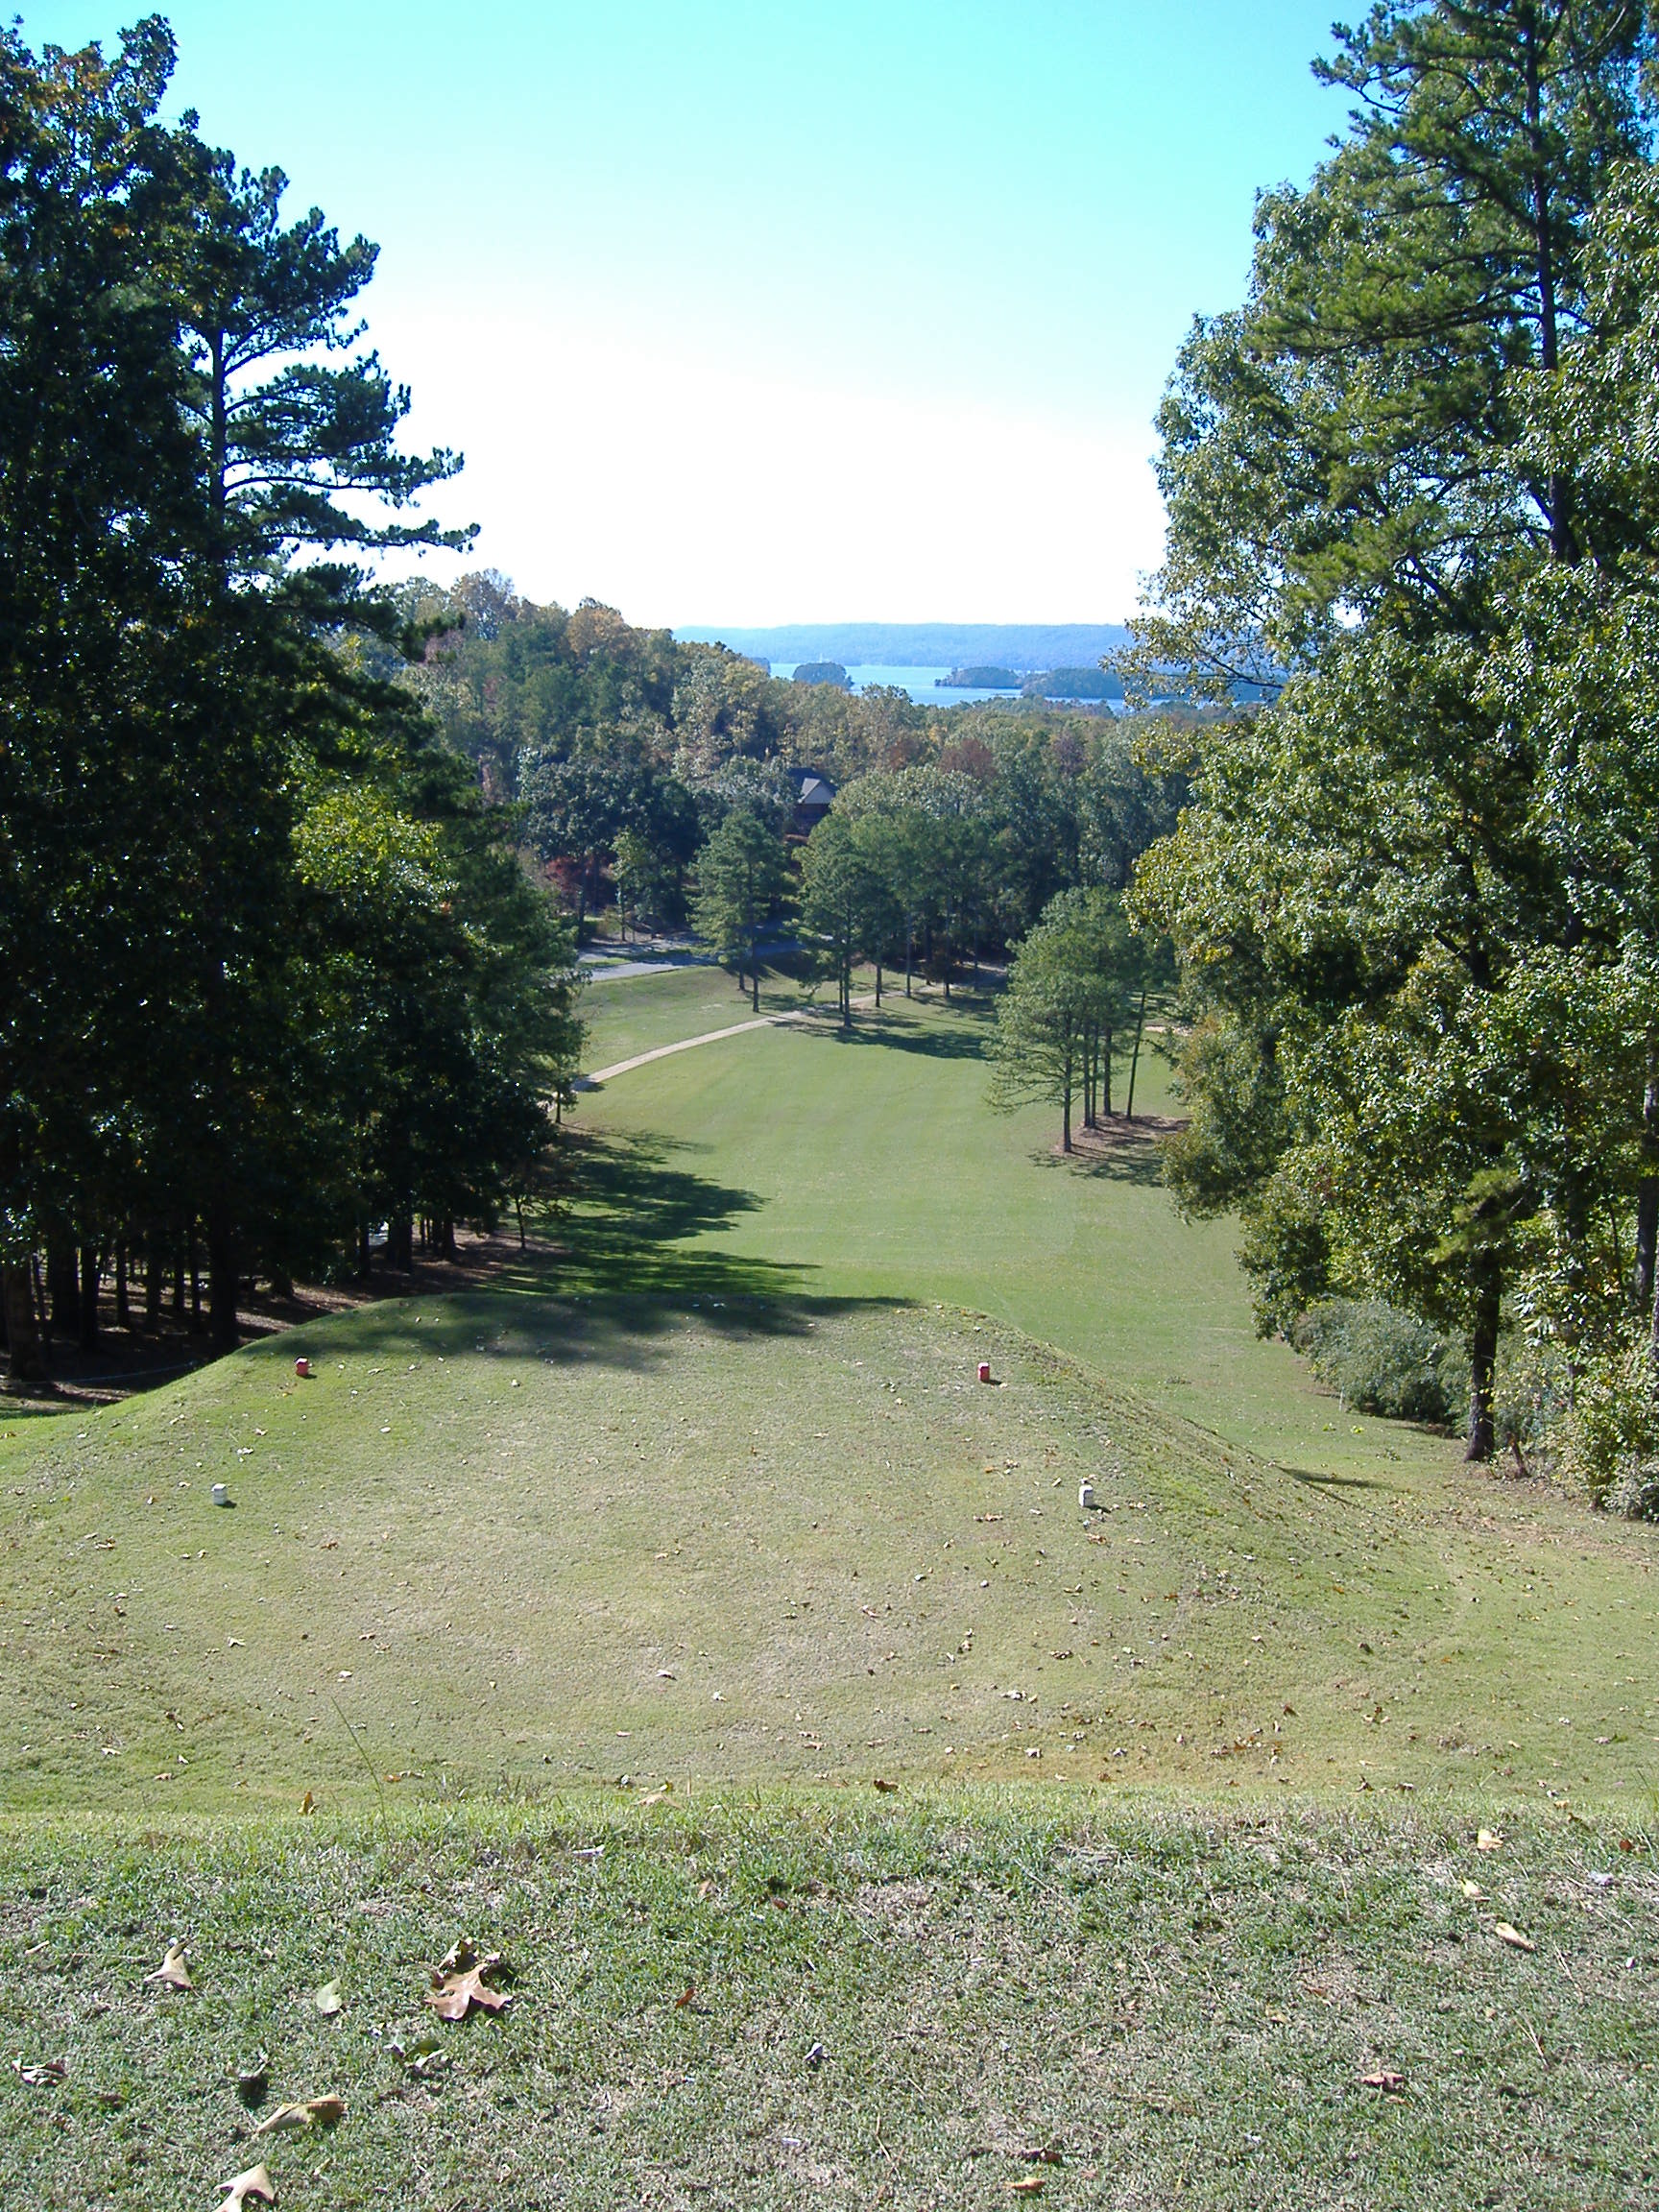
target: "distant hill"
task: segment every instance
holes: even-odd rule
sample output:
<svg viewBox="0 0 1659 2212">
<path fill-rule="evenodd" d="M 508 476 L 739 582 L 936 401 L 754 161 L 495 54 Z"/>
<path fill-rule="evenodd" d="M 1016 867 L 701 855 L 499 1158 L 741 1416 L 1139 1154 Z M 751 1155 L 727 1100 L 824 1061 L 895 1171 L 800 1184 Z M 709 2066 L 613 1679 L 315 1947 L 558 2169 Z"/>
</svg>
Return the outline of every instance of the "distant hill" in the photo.
<svg viewBox="0 0 1659 2212">
<path fill-rule="evenodd" d="M 739 653 L 780 664 L 830 660 L 846 665 L 939 666 L 953 669 L 990 665 L 1026 675 L 1067 667 L 1093 667 L 1105 652 L 1118 650 L 1129 642 L 1127 628 L 1118 624 L 1006 625 L 933 623 L 907 624 L 844 622 L 756 628 L 689 623 L 676 626 L 674 635 L 685 641 L 722 642 Z"/>
</svg>

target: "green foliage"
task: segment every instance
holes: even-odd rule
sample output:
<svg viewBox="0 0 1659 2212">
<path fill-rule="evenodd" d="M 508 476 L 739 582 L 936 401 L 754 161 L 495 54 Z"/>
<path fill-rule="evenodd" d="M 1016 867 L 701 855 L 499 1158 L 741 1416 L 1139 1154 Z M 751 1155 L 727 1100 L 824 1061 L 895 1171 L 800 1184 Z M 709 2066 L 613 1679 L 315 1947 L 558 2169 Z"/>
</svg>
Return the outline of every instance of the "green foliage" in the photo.
<svg viewBox="0 0 1659 2212">
<path fill-rule="evenodd" d="M 991 1098 L 1002 1111 L 1032 1097 L 1047 1099 L 1061 1107 L 1063 1150 L 1072 1149 L 1072 1097 L 1084 1093 L 1086 1120 L 1094 1122 L 1094 1070 L 1103 1054 L 1107 1070 L 1106 1094 L 1110 1098 L 1110 1066 L 1114 1041 L 1132 1020 L 1132 998 L 1141 976 L 1141 960 L 1115 894 L 1099 889 L 1066 893 L 1053 901 L 1020 946 L 997 1006 Z"/>
<path fill-rule="evenodd" d="M 1340 42 L 1327 74 L 1358 96 L 1353 128 L 1305 190 L 1264 195 L 1246 304 L 1192 331 L 1160 418 L 1171 527 L 1159 608 L 1141 627 L 1140 681 L 1172 663 L 1215 697 L 1253 677 L 1277 697 L 1265 710 L 1198 731 L 1192 807 L 1141 870 L 1135 907 L 1176 941 L 1195 1027 L 1183 1073 L 1194 1125 L 1170 1161 L 1178 1186 L 1205 1206 L 1242 1205 L 1248 1256 L 1275 1319 L 1324 1249 L 1329 1283 L 1467 1332 L 1473 1367 L 1471 1455 L 1493 1450 L 1495 1358 L 1505 1286 L 1531 1334 L 1598 1358 L 1627 1309 L 1639 1187 L 1657 1157 L 1644 1104 L 1659 1057 L 1644 939 L 1649 921 L 1630 856 L 1658 820 L 1641 739 L 1646 597 L 1627 556 L 1658 542 L 1618 432 L 1647 402 L 1647 150 L 1646 72 L 1657 49 L 1642 12 L 1595 0 L 1542 12 L 1521 0 L 1380 6 Z M 1652 1291 L 1652 1228 L 1634 1273 Z M 1276 1196 L 1300 1185 L 1322 1217 Z"/>
<path fill-rule="evenodd" d="M 1291 1342 L 1308 1355 L 1317 1379 L 1338 1393 L 1344 1405 L 1374 1416 L 1443 1424 L 1460 1411 L 1461 1349 L 1422 1322 L 1380 1301 L 1327 1299 L 1299 1315 L 1290 1332 Z"/>
<path fill-rule="evenodd" d="M 216 1341 L 233 1341 L 238 1276 L 318 1258 L 383 1195 L 366 1130 L 424 1127 L 415 1177 L 434 1210 L 490 1210 L 509 1174 L 548 1134 L 536 1083 L 570 1059 L 572 987 L 566 947 L 452 755 L 438 753 L 407 696 L 384 681 L 400 614 L 341 553 L 469 540 L 427 519 L 390 519 L 458 464 L 397 449 L 408 399 L 358 343 L 350 313 L 375 257 L 361 238 L 344 247 L 317 211 L 285 226 L 279 172 L 251 177 L 182 123 L 157 121 L 174 58 L 166 26 L 153 17 L 123 37 L 119 56 L 29 52 L 14 30 L 0 33 L 6 134 L 0 146 L 0 965 L 6 969 L 0 1170 L 9 1315 L 20 1313 L 12 1274 L 35 1248 L 78 1246 L 92 1281 L 110 1243 L 144 1241 L 156 1262 L 204 1238 Z M 407 1010 L 398 1050 L 377 1057 L 394 1001 Z"/>
<path fill-rule="evenodd" d="M 887 851 L 878 816 L 849 814 L 833 809 L 814 827 L 802 854 L 801 920 L 805 929 L 819 940 L 836 981 L 841 1025 L 852 1027 L 852 973 L 861 958 L 878 956 L 892 933 L 895 906 L 886 869 Z"/>
<path fill-rule="evenodd" d="M 746 972 L 751 980 L 753 1003 L 758 1007 L 759 946 L 765 929 L 778 914 L 787 879 L 783 843 L 758 815 L 741 806 L 728 815 L 704 845 L 698 860 L 695 915 L 699 930 L 714 945 L 722 961 L 735 967 L 740 983 Z"/>
</svg>

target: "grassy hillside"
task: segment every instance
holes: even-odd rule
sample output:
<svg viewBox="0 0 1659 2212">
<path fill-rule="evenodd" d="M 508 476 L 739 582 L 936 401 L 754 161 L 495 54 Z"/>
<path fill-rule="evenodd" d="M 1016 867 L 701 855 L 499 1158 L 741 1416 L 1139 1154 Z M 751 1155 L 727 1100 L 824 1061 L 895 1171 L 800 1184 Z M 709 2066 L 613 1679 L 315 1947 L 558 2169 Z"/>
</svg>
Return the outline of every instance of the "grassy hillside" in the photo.
<svg viewBox="0 0 1659 2212">
<path fill-rule="evenodd" d="M 258 1346 L 123 1407 L 0 1418 L 0 2200 L 190 2208 L 263 2159 L 285 2209 L 360 2205 L 1007 2204 L 1017 2193 L 1065 2206 L 1623 2207 L 1652 2194 L 1650 2074 L 1657 2063 L 1653 1539 L 1537 1489 L 1468 1475 L 1444 1440 L 1345 1418 L 1283 1351 L 1253 1339 L 1226 1233 L 1176 1221 L 1140 1147 L 1061 1165 L 1046 1115 L 998 1120 L 983 1107 L 979 1008 L 925 1004 L 840 1040 L 820 1025 L 755 1033 L 639 1070 L 584 1101 L 585 1203 L 491 1288 L 368 1307 Z M 513 2007 L 444 2028 L 421 2003 L 429 1965 L 462 1934 L 508 1957 Z M 704 1027 L 704 975 L 611 984 L 633 1048 Z M 343 2098 L 336 2127 L 252 2133 L 282 2100 Z M 173 1939 L 189 1945 L 189 1991 L 145 1982 Z"/>
<path fill-rule="evenodd" d="M 0 1744 L 7 1803 L 143 1809 L 371 1799 L 373 1787 L 413 1797 L 493 1783 L 951 1777 L 1150 1781 L 1196 1791 L 1349 1793 L 1368 1787 L 1646 1807 L 1654 1787 L 1652 1535 L 1462 1470 L 1443 1442 L 1333 1419 L 1287 1356 L 1252 1339 L 1222 1234 L 1183 1229 L 1143 1173 L 1083 1172 L 1049 1161 L 1039 1121 L 998 1122 L 981 1106 L 972 1017 L 912 1011 L 880 1042 L 769 1030 L 637 1070 L 593 1103 L 613 1126 L 589 1142 L 589 1204 L 544 1255 L 489 1292 L 359 1310 L 96 1416 L 9 1421 L 0 1447 L 11 1509 L 0 1565 Z M 1085 1364 L 990 1315 L 1022 1307 L 1092 1356 Z M 1250 1443 L 1301 1426 L 1298 1456 L 1273 1461 Z M 1208 1375 L 1214 1426 L 1185 1417 Z M 1097 1482 L 1103 1511 L 1079 1510 L 1082 1479 Z M 215 1479 L 231 1484 L 232 1510 L 206 1502 Z"/>
</svg>

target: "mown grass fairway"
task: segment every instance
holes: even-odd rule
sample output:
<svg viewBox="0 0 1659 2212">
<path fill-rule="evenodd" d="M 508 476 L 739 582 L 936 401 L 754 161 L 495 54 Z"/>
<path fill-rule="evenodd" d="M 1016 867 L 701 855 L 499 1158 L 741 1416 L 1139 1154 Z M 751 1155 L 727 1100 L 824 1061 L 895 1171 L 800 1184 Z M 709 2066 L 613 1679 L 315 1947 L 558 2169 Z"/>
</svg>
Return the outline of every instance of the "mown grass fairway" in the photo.
<svg viewBox="0 0 1659 2212">
<path fill-rule="evenodd" d="M 612 1127 L 589 1142 L 589 1193 L 565 1242 L 486 1294 L 373 1307 L 250 1350 L 180 1384 L 94 1416 L 10 1422 L 0 1455 L 12 1510 L 0 1573 L 6 1798 L 13 1806 L 102 1805 L 142 1815 L 318 1798 L 336 1806 L 506 1783 L 1030 1778 L 1324 1796 L 1403 1786 L 1485 1803 L 1550 1796 L 1645 1819 L 1654 1802 L 1652 1535 L 1462 1470 L 1445 1442 L 1341 1421 L 1285 1353 L 1251 1337 L 1224 1235 L 1183 1228 L 1132 1158 L 1130 1178 L 1053 1164 L 1039 1121 L 998 1122 L 981 1105 L 973 1012 L 898 1011 L 887 1042 L 769 1030 L 639 1070 L 594 1103 Z M 935 1287 L 1053 1319 L 1087 1364 L 974 1309 L 922 1297 Z M 1195 1385 L 1158 1382 L 1161 1361 L 1215 1378 L 1213 1426 L 1184 1417 Z M 1278 1460 L 1249 1447 L 1301 1426 L 1301 1454 Z M 1083 1478 L 1095 1479 L 1104 1511 L 1078 1510 Z M 316 1356 L 316 1381 L 293 1378 L 298 1349 Z M 229 1481 L 234 1510 L 206 1502 L 214 1479 Z"/>
<path fill-rule="evenodd" d="M 4 2037 L 22 2068 L 65 2061 L 64 2080 L 0 2074 L 0 2198 L 12 2204 L 211 2206 L 216 2183 L 265 2159 L 283 2208 L 364 2206 L 1007 2205 L 1037 2182 L 1047 2206 L 1331 2207 L 1629 2207 L 1651 2200 L 1658 1886 L 1650 1863 L 1570 1831 L 1528 1826 L 1481 1853 L 1470 1825 L 1408 1818 L 1236 1821 L 1065 1810 L 1027 1792 L 886 1806 L 761 1803 L 451 1814 L 389 1829 L 251 1824 L 140 1839 L 41 1829 L 12 1840 L 0 1880 Z M 464 1931 L 514 1969 L 508 2011 L 442 2027 L 422 2004 L 428 1968 Z M 251 2136 L 280 2102 L 335 2094 L 347 2107 L 335 2128 Z M 143 1983 L 172 1937 L 187 1941 L 193 1989 L 167 1993 Z M 269 2093 L 247 2109 L 233 2078 L 263 2058 Z M 314 1993 L 333 1983 L 343 2008 L 325 2018 Z"/>
<path fill-rule="evenodd" d="M 285 2212 L 359 2205 L 1009 2204 L 1017 2189 L 1057 2206 L 1542 2207 L 1617 2212 L 1652 2195 L 1651 2084 L 1659 2055 L 1652 1537 L 1539 1489 L 1468 1474 L 1446 1440 L 1346 1418 L 1283 1349 L 1255 1341 L 1226 1233 L 1177 1221 L 1141 1147 L 1062 1165 L 1046 1115 L 996 1119 L 983 1105 L 977 1007 L 898 1006 L 846 1043 L 819 1017 L 645 1066 L 583 1102 L 584 1201 L 490 1289 L 367 1307 L 260 1345 L 126 1406 L 0 1423 L 7 1540 L 0 1555 L 0 2009 L 14 2068 L 0 2076 L 0 2199 L 57 2206 L 211 2206 L 215 2185 L 265 2158 Z M 426 1967 L 466 1933 L 515 1967 L 511 2010 L 440 2030 L 421 2004 Z M 708 976 L 613 982 L 634 1049 L 702 1030 Z M 264 2053 L 268 2102 L 343 2096 L 338 2128 L 253 2137 L 233 2076 Z M 193 1990 L 145 1984 L 173 1937 L 189 1943 Z"/>
</svg>

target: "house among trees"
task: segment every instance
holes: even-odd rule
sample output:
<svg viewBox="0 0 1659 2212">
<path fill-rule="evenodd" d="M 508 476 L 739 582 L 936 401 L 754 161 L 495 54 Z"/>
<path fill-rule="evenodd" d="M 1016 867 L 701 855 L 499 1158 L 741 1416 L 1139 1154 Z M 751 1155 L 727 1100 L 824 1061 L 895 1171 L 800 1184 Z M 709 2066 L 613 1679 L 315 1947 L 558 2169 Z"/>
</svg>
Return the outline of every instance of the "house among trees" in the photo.
<svg viewBox="0 0 1659 2212">
<path fill-rule="evenodd" d="M 803 836 L 808 835 L 830 810 L 834 799 L 834 789 L 824 778 L 809 773 L 803 773 L 793 826 L 797 833 Z"/>
</svg>

